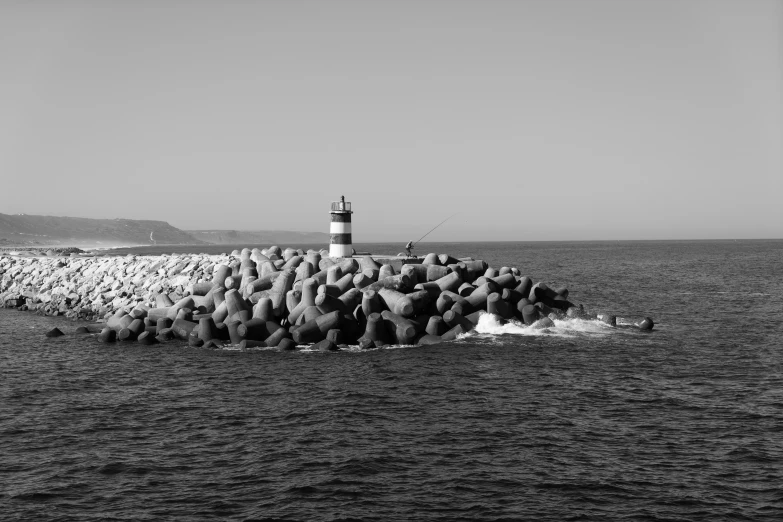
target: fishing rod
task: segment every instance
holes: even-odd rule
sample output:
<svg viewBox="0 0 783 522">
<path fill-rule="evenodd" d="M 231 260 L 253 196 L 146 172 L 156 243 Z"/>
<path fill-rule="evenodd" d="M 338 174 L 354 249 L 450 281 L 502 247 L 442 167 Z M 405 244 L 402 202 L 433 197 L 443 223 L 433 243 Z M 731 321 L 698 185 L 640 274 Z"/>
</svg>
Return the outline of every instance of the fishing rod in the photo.
<svg viewBox="0 0 783 522">
<path fill-rule="evenodd" d="M 423 239 L 428 235 L 439 227 L 447 221 L 459 213 L 460 212 L 456 212 L 445 219 L 429 231 L 418 240 L 414 243 L 414 245 L 421 241 Z"/>
</svg>

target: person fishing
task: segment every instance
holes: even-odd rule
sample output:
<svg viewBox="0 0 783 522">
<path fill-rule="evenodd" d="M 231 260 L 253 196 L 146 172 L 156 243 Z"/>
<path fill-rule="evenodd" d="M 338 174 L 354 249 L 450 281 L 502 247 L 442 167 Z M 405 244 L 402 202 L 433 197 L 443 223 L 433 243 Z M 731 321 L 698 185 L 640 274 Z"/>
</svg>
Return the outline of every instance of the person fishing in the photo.
<svg viewBox="0 0 783 522">
<path fill-rule="evenodd" d="M 416 243 L 420 242 L 422 240 L 426 237 L 432 232 L 454 216 L 459 213 L 455 213 L 445 219 L 422 236 Z M 407 252 L 407 257 L 412 257 L 412 252 L 415 243 L 413 241 L 409 241 L 405 246 L 406 254 Z"/>
</svg>

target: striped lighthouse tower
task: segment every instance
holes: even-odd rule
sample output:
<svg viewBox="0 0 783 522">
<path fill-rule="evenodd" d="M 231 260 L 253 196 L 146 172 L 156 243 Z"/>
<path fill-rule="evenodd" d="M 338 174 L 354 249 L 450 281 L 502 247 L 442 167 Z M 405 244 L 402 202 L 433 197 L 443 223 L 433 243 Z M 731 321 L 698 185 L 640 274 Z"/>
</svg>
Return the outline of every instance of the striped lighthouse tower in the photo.
<svg viewBox="0 0 783 522">
<path fill-rule="evenodd" d="M 351 257 L 353 253 L 351 231 L 351 217 L 352 211 L 350 202 L 346 202 L 342 195 L 340 201 L 335 201 L 331 203 L 330 243 L 329 255 L 332 257 Z"/>
</svg>

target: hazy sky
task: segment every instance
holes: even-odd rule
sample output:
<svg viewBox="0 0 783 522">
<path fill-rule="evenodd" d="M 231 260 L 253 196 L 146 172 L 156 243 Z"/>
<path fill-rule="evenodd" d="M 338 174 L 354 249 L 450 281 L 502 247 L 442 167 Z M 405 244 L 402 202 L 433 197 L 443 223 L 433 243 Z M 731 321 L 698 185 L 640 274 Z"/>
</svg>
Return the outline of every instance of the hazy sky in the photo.
<svg viewBox="0 0 783 522">
<path fill-rule="evenodd" d="M 415 239 L 452 213 L 460 213 L 428 238 L 434 241 L 783 237 L 783 2 L 770 0 L 638 1 L 259 1 L 0 1 L 0 212 L 164 220 L 180 228 L 284 229 L 329 232 L 329 202 L 344 194 L 354 204 L 354 242 Z"/>
</svg>

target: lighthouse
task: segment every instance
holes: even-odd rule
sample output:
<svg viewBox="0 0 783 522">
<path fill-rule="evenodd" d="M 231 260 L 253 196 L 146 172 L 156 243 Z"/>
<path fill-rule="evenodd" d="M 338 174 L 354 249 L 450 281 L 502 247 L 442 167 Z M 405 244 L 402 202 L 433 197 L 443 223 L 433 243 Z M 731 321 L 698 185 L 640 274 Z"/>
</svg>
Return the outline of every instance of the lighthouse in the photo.
<svg viewBox="0 0 783 522">
<path fill-rule="evenodd" d="M 334 201 L 331 203 L 330 244 L 329 255 L 332 257 L 351 257 L 353 253 L 351 231 L 351 217 L 352 211 L 350 202 L 346 202 L 343 195 L 339 201 Z"/>
</svg>

